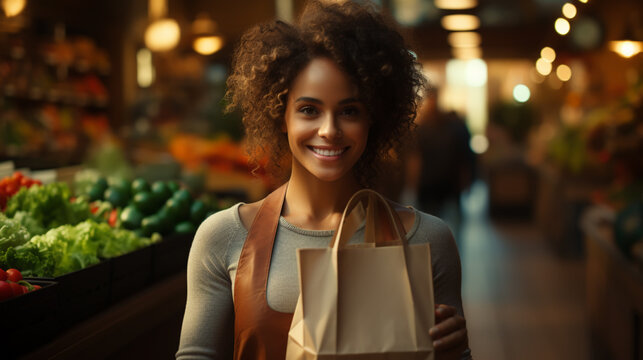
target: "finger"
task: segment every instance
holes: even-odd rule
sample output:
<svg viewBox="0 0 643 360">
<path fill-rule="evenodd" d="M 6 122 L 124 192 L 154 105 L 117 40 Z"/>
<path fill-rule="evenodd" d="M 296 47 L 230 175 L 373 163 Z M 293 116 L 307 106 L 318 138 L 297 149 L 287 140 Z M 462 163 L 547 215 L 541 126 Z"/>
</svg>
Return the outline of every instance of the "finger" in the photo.
<svg viewBox="0 0 643 360">
<path fill-rule="evenodd" d="M 435 313 L 436 319 L 436 323 L 438 323 L 444 320 L 457 314 L 457 310 L 455 307 L 442 304 L 440 304 L 440 305 L 436 307 Z"/>
<path fill-rule="evenodd" d="M 458 330 L 462 328 L 466 328 L 466 322 L 464 318 L 460 316 L 456 315 L 444 320 L 430 329 L 429 334 L 432 338 L 437 339 L 442 337 L 450 333 Z"/>
<path fill-rule="evenodd" d="M 451 349 L 455 349 L 463 352 L 467 345 L 467 332 L 466 328 L 461 328 L 456 331 L 452 332 L 447 335 L 443 337 L 433 341 L 433 346 L 436 351 L 443 351 Z"/>
</svg>

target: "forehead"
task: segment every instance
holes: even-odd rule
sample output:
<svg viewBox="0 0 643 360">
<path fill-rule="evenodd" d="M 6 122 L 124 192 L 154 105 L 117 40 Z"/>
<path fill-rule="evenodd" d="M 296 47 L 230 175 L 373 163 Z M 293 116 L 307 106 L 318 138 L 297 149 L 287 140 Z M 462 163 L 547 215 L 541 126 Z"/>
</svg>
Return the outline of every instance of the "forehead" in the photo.
<svg viewBox="0 0 643 360">
<path fill-rule="evenodd" d="M 341 100 L 350 97 L 357 97 L 358 93 L 357 87 L 346 73 L 333 61 L 327 58 L 315 58 L 299 73 L 293 81 L 290 92 L 294 100 L 300 96 L 311 97 L 326 101 Z"/>
</svg>

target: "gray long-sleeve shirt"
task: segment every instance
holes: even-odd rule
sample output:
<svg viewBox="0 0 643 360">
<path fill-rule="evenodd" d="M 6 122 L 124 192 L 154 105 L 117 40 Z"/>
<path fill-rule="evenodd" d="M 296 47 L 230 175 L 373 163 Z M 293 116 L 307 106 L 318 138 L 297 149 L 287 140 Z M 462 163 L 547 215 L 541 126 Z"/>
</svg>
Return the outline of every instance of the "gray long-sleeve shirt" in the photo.
<svg viewBox="0 0 643 360">
<path fill-rule="evenodd" d="M 181 360 L 196 359 L 231 359 L 233 351 L 234 323 L 233 292 L 238 260 L 248 232 L 242 223 L 238 212 L 240 203 L 232 207 L 212 215 L 201 224 L 195 236 L 189 256 L 187 276 L 187 300 L 179 347 L 176 357 Z M 269 273 L 267 289 L 267 302 L 272 309 L 283 312 L 293 312 L 297 301 L 299 291 L 296 252 L 297 248 L 319 248 L 328 246 L 333 234 L 332 230 L 307 230 L 296 227 L 281 217 L 277 231 Z M 433 216 L 415 210 L 415 221 L 406 236 L 410 244 L 430 242 L 434 281 L 435 303 L 455 306 L 462 316 L 460 261 L 457 248 L 450 230 L 441 220 Z M 351 242 L 363 239 L 364 227 L 360 226 Z"/>
</svg>

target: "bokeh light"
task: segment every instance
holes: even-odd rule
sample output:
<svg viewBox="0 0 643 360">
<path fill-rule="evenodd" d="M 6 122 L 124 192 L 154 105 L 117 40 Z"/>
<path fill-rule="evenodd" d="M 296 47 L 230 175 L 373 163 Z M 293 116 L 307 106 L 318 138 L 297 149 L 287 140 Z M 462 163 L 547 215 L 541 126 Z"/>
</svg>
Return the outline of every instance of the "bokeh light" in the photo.
<svg viewBox="0 0 643 360">
<path fill-rule="evenodd" d="M 203 55 L 210 55 L 218 51 L 222 48 L 223 44 L 223 39 L 219 36 L 204 36 L 198 38 L 194 40 L 193 47 L 196 52 Z"/>
<path fill-rule="evenodd" d="M 472 136 L 470 140 L 470 144 L 469 145 L 472 151 L 477 154 L 482 154 L 486 152 L 488 150 L 489 146 L 489 142 L 486 136 L 481 134 L 477 134 L 473 136 Z"/>
<path fill-rule="evenodd" d="M 552 64 L 544 59 L 543 58 L 539 58 L 536 62 L 536 69 L 538 73 L 544 76 L 546 76 L 550 74 L 552 70 Z"/>
<path fill-rule="evenodd" d="M 26 0 L 2 0 L 2 9 L 4 10 L 5 14 L 7 17 L 11 17 L 19 15 L 24 9 L 26 5 Z"/>
<path fill-rule="evenodd" d="M 557 77 L 562 81 L 565 82 L 571 79 L 572 73 L 571 68 L 564 64 L 562 64 L 557 67 L 556 72 Z"/>
<path fill-rule="evenodd" d="M 466 84 L 472 87 L 477 87 L 484 86 L 487 82 L 487 68 L 486 64 L 483 60 L 479 59 L 473 59 L 467 63 L 466 68 Z"/>
<path fill-rule="evenodd" d="M 141 48 L 143 49 L 138 50 L 136 57 L 137 61 L 137 82 L 140 87 L 145 88 L 150 86 L 154 81 L 155 76 L 155 72 L 152 59 L 152 54 L 150 50 L 146 48 Z"/>
<path fill-rule="evenodd" d="M 542 58 L 543 59 L 548 62 L 552 63 L 555 59 L 556 57 L 556 53 L 554 49 L 550 47 L 544 47 L 541 51 L 540 53 Z"/>
<path fill-rule="evenodd" d="M 178 44 L 180 37 L 180 29 L 178 23 L 172 19 L 160 19 L 162 20 L 157 20 L 150 24 L 146 30 L 144 36 L 145 43 L 148 48 L 153 51 L 167 51 L 173 49 Z"/>
<path fill-rule="evenodd" d="M 465 32 L 453 32 L 448 35 L 448 40 L 449 44 L 453 47 L 476 47 L 480 45 L 481 41 L 481 37 L 479 33 L 467 31 Z"/>
<path fill-rule="evenodd" d="M 643 47 L 643 42 L 637 41 L 626 40 L 622 41 L 610 41 L 610 50 L 614 51 L 624 58 L 629 58 L 641 52 Z"/>
<path fill-rule="evenodd" d="M 482 50 L 478 47 L 469 48 L 465 47 L 461 47 L 463 48 L 453 48 L 452 51 L 453 57 L 457 59 L 464 60 L 478 59 L 482 57 Z"/>
<path fill-rule="evenodd" d="M 562 8 L 562 12 L 565 17 L 569 19 L 571 19 L 575 17 L 577 13 L 577 9 L 576 8 L 573 4 L 569 3 L 565 3 Z"/>
<path fill-rule="evenodd" d="M 477 0 L 435 0 L 434 3 L 435 7 L 439 9 L 450 10 L 460 10 L 469 9 L 473 8 L 477 6 Z"/>
<path fill-rule="evenodd" d="M 514 87 L 513 91 L 513 95 L 514 99 L 518 102 L 523 103 L 529 100 L 531 93 L 529 89 L 526 85 L 522 84 L 519 84 Z"/>
<path fill-rule="evenodd" d="M 441 21 L 442 27 L 447 30 L 452 31 L 468 31 L 477 29 L 480 25 L 480 21 L 478 17 L 473 15 L 461 14 L 456 14 L 452 15 L 448 15 L 443 17 Z"/>
<path fill-rule="evenodd" d="M 562 18 L 558 18 L 555 22 L 555 29 L 558 34 L 562 35 L 566 35 L 570 30 L 570 24 L 566 19 Z"/>
</svg>

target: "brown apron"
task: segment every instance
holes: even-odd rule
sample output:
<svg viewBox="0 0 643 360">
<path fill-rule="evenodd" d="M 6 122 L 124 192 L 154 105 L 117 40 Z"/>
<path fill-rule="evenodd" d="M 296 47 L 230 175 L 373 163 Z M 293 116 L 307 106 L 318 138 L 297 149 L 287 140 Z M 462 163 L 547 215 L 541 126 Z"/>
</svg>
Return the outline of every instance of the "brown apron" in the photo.
<svg viewBox="0 0 643 360">
<path fill-rule="evenodd" d="M 267 283 L 273 246 L 286 191 L 286 183 L 265 198 L 252 224 L 240 255 L 235 281 L 234 292 L 235 330 L 234 360 L 267 360 L 271 359 L 280 360 L 285 358 L 288 335 L 293 314 L 280 312 L 271 309 L 267 302 Z"/>
</svg>

